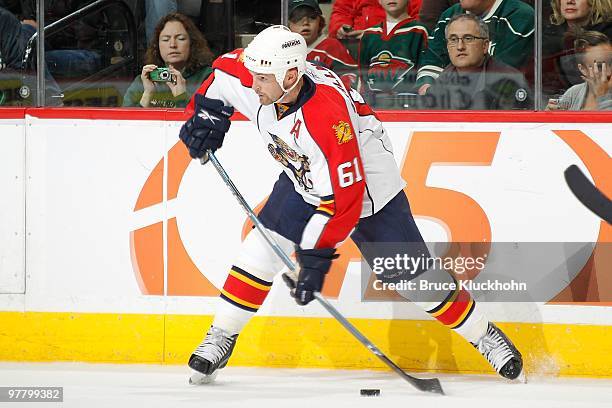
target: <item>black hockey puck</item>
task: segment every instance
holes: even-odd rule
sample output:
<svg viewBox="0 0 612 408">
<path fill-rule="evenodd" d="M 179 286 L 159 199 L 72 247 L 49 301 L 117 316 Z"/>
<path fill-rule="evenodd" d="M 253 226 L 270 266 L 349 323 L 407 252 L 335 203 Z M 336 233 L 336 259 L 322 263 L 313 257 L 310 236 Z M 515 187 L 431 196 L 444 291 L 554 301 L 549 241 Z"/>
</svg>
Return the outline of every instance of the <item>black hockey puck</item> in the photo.
<svg viewBox="0 0 612 408">
<path fill-rule="evenodd" d="M 360 391 L 360 395 L 363 396 L 380 396 L 380 389 L 361 389 Z"/>
</svg>

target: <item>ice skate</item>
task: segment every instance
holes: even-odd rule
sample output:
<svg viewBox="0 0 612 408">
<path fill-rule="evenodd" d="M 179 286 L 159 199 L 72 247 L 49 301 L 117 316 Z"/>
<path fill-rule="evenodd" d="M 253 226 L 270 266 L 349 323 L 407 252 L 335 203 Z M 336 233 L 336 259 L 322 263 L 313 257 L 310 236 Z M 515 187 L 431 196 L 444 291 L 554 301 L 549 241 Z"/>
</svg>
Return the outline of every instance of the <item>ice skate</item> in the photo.
<svg viewBox="0 0 612 408">
<path fill-rule="evenodd" d="M 476 343 L 472 343 L 477 350 L 481 353 L 498 373 L 505 378 L 512 380 L 516 379 L 522 376 L 522 382 L 527 382 L 522 373 L 523 363 L 521 354 L 513 344 L 497 326 L 489 322 L 486 334 Z"/>
<path fill-rule="evenodd" d="M 194 370 L 190 378 L 189 383 L 195 385 L 213 382 L 217 375 L 217 371 L 225 367 L 230 357 L 235 345 L 238 335 L 232 335 L 219 328 L 211 327 L 202 343 L 197 348 L 190 357 L 188 365 Z"/>
</svg>

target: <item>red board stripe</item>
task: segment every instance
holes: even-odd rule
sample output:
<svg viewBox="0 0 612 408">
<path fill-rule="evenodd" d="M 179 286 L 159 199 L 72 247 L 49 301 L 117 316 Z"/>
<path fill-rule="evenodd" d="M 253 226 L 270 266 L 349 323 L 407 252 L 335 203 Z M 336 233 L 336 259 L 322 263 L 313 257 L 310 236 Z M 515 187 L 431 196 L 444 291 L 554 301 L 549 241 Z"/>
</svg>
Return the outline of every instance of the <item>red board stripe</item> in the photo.
<svg viewBox="0 0 612 408">
<path fill-rule="evenodd" d="M 394 111 L 375 111 L 378 118 L 384 122 L 448 122 L 467 123 L 472 122 L 487 123 L 612 123 L 612 112 L 586 112 L 579 111 L 573 112 L 493 111 Z M 27 115 L 39 118 L 60 119 L 140 120 L 184 121 L 187 117 L 181 109 L 124 108 L 24 108 L 0 107 L 0 119 L 22 119 Z M 246 121 L 246 117 L 238 113 L 233 116 L 231 120 Z"/>
</svg>

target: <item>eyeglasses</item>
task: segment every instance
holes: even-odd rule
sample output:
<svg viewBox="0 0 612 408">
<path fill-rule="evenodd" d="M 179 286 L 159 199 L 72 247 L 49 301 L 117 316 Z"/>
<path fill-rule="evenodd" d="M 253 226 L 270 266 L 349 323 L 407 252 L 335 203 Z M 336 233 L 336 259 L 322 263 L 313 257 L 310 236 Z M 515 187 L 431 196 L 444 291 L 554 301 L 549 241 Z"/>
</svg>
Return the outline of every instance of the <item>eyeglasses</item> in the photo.
<svg viewBox="0 0 612 408">
<path fill-rule="evenodd" d="M 448 36 L 447 41 L 448 45 L 452 47 L 456 47 L 458 44 L 460 40 L 462 40 L 464 44 L 470 44 L 474 43 L 474 41 L 478 39 L 481 40 L 486 40 L 487 38 L 470 35 L 465 35 L 460 37 L 455 35 L 453 35 L 449 37 Z"/>
</svg>

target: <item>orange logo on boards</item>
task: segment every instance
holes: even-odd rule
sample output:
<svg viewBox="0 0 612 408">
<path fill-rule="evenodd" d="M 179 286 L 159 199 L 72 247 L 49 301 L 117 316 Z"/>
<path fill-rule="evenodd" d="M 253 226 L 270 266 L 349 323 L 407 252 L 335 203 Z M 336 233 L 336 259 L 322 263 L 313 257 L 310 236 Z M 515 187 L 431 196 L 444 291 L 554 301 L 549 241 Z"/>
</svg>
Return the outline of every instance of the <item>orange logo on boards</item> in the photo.
<svg viewBox="0 0 612 408">
<path fill-rule="evenodd" d="M 339 121 L 337 125 L 332 126 L 336 133 L 336 137 L 339 145 L 344 144 L 348 142 L 353 139 L 353 135 L 351 127 L 347 122 L 343 121 Z"/>
<path fill-rule="evenodd" d="M 191 259 L 184 246 L 178 229 L 176 217 L 166 220 L 162 219 L 150 225 L 134 230 L 130 232 L 130 244 L 132 264 L 140 290 L 146 295 L 195 296 L 217 296 L 219 291 L 201 272 Z M 179 187 L 186 170 L 192 161 L 183 144 L 179 141 L 168 152 L 167 161 L 163 158 L 159 161 L 150 174 L 140 192 L 134 208 L 135 212 L 168 202 L 177 198 Z M 164 197 L 164 172 L 167 165 L 166 197 Z M 167 255 L 166 268 L 164 264 L 164 251 Z M 166 228 L 166 237 L 164 237 L 164 224 Z"/>
<path fill-rule="evenodd" d="M 470 166 L 490 166 L 497 149 L 500 132 L 436 132 L 414 131 L 403 158 L 402 175 L 410 188 L 406 188 L 414 216 L 438 221 L 447 228 L 450 240 L 457 242 L 490 242 L 492 234 L 489 219 L 483 208 L 473 199 L 466 194 L 449 189 L 427 186 L 426 181 L 430 169 L 437 165 Z M 145 295 L 193 296 L 218 296 L 219 291 L 192 260 L 183 243 L 177 224 L 177 218 L 160 220 L 130 232 L 130 243 L 132 266 L 141 292 Z M 137 212 L 176 199 L 182 179 L 192 160 L 180 140 L 168 151 L 167 160 L 162 158 L 150 173 L 141 190 L 133 210 Z M 558 302 L 587 301 L 597 302 L 601 298 L 610 298 L 611 293 L 598 293 L 598 277 L 601 284 L 605 278 L 609 261 L 603 250 L 596 247 L 590 259 L 574 281 L 552 301 Z M 609 155 L 590 138 L 580 131 L 565 130 L 552 132 L 570 147 L 586 165 L 597 186 L 604 192 L 612 192 L 612 179 L 607 177 L 610 161 Z M 360 253 L 350 238 L 339 247 L 340 258 L 334 263 L 328 275 L 322 293 L 328 297 L 335 298 L 339 296 L 349 264 L 361 259 Z M 338 141 L 352 138 L 351 128 L 344 121 L 333 127 L 339 136 Z M 612 227 L 602 221 L 597 242 L 612 242 Z M 252 224 L 246 220 L 242 232 L 242 240 L 252 229 Z M 265 200 L 255 208 L 256 213 L 263 207 Z M 575 294 L 585 294 L 585 298 L 575 299 Z"/>
</svg>

